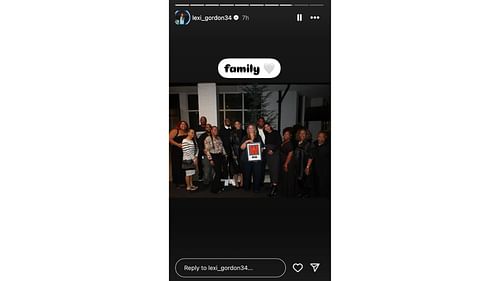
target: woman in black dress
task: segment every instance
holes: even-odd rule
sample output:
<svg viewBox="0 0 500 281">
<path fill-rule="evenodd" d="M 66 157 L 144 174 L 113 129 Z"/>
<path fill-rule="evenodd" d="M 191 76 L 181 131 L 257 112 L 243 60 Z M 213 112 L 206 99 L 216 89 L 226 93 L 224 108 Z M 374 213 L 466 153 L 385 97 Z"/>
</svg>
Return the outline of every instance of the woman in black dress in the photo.
<svg viewBox="0 0 500 281">
<path fill-rule="evenodd" d="M 310 183 L 311 167 L 313 159 L 312 152 L 312 146 L 311 142 L 307 140 L 308 134 L 307 129 L 299 129 L 297 132 L 297 144 L 294 150 L 293 157 L 295 161 L 296 167 L 296 175 L 299 193 L 299 197 L 310 197 Z"/>
<path fill-rule="evenodd" d="M 296 176 L 295 165 L 293 159 L 293 152 L 294 150 L 292 128 L 288 127 L 283 130 L 283 143 L 281 144 L 280 153 L 281 168 L 280 171 L 280 190 L 281 196 L 286 197 L 294 197 L 297 195 L 296 184 Z"/>
<path fill-rule="evenodd" d="M 328 133 L 325 131 L 320 131 L 317 136 L 317 140 L 314 142 L 313 155 L 313 166 L 312 166 L 314 182 L 313 189 L 314 190 L 313 195 L 320 197 L 329 197 L 330 193 L 331 165 L 331 155 L 330 144 L 328 140 Z"/>
<path fill-rule="evenodd" d="M 182 140 L 187 136 L 189 127 L 187 121 L 180 121 L 175 128 L 170 131 L 169 136 L 169 142 L 171 145 L 170 149 L 171 151 L 172 178 L 174 185 L 178 188 L 183 187 L 184 183 L 184 178 L 185 174 L 182 168 L 183 151 L 182 148 Z"/>
<path fill-rule="evenodd" d="M 231 171 L 234 176 L 234 180 L 237 188 L 241 188 L 243 185 L 243 180 L 242 169 L 240 165 L 240 159 L 241 151 L 240 146 L 246 134 L 242 127 L 241 122 L 237 120 L 233 124 L 234 127 L 230 135 L 230 141 L 233 159 L 231 169 L 233 170 Z"/>
<path fill-rule="evenodd" d="M 272 188 L 270 194 L 268 195 L 272 197 L 277 196 L 281 163 L 280 162 L 280 155 L 281 137 L 278 131 L 274 130 L 269 123 L 265 123 L 264 127 L 265 137 L 265 151 L 264 151 L 269 169 L 269 173 L 271 181 L 271 186 Z"/>
</svg>

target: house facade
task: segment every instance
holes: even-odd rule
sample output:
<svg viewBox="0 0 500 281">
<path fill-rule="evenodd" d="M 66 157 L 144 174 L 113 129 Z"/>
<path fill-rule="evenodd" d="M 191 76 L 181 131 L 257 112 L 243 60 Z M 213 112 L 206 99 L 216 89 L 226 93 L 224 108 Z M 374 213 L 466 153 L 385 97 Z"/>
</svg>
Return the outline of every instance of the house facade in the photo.
<svg viewBox="0 0 500 281">
<path fill-rule="evenodd" d="M 257 118 L 262 115 L 276 129 L 282 130 L 287 127 L 291 127 L 297 124 L 302 125 L 309 129 L 314 137 L 319 130 L 331 130 L 330 112 L 331 102 L 329 85 L 316 85 L 294 84 L 288 85 L 284 84 L 258 85 L 221 85 L 214 83 L 200 83 L 192 85 L 170 86 L 170 127 L 173 128 L 178 121 L 185 120 L 192 126 L 198 125 L 199 117 L 206 116 L 209 124 L 221 126 L 225 117 L 240 121 L 245 125 L 255 123 Z"/>
</svg>

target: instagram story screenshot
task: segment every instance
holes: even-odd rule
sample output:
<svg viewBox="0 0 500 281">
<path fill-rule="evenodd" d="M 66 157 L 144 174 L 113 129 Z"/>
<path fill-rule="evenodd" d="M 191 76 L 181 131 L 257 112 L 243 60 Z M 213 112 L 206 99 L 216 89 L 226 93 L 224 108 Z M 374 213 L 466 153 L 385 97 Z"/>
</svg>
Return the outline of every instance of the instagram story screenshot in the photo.
<svg viewBox="0 0 500 281">
<path fill-rule="evenodd" d="M 0 281 L 180 281 L 184 280 L 253 281 L 500 281 L 500 43 L 500 1 L 241 0 L 29 1 L 0 1 Z"/>
<path fill-rule="evenodd" d="M 331 74 L 330 1 L 300 1 L 285 2 L 263 1 L 174 1 L 170 2 L 169 155 L 170 238 L 170 279 L 219 280 L 331 280 L 331 153 L 332 139 L 331 104 Z"/>
</svg>

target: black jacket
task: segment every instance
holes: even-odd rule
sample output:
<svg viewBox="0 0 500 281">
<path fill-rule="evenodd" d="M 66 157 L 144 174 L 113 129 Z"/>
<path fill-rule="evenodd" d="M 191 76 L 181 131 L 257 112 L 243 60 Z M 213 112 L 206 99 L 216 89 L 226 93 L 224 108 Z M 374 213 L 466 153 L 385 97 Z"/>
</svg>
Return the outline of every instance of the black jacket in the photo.
<svg viewBox="0 0 500 281">
<path fill-rule="evenodd" d="M 274 152 L 278 151 L 281 145 L 281 137 L 278 131 L 274 130 L 270 133 L 265 132 L 265 146 L 266 150 L 271 150 Z"/>
<path fill-rule="evenodd" d="M 202 134 L 201 134 L 199 138 L 197 140 L 199 150 L 199 154 L 205 155 L 204 154 L 204 143 L 205 139 L 210 135 L 206 132 Z"/>
<path fill-rule="evenodd" d="M 239 130 L 233 129 L 231 132 L 230 136 L 230 140 L 231 146 L 232 155 L 238 159 L 239 159 L 241 148 L 240 150 L 240 146 L 242 142 L 246 135 L 246 133 L 245 131 L 241 129 Z"/>
<path fill-rule="evenodd" d="M 227 129 L 223 126 L 222 126 L 219 131 L 219 133 L 221 140 L 222 140 L 225 151 L 229 154 L 231 154 L 232 149 L 231 148 L 231 144 L 230 137 L 232 129 Z"/>
<path fill-rule="evenodd" d="M 315 166 L 316 170 L 322 170 L 330 172 L 331 160 L 331 148 L 329 143 L 327 142 L 320 146 L 316 140 L 313 144 L 312 152 L 313 160 L 313 166 Z"/>
</svg>

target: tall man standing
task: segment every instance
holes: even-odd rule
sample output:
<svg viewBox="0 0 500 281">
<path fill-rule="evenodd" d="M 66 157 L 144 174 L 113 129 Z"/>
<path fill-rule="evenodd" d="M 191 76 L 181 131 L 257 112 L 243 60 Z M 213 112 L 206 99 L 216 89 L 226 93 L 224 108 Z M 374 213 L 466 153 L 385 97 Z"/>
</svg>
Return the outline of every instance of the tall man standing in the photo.
<svg viewBox="0 0 500 281">
<path fill-rule="evenodd" d="M 207 122 L 207 118 L 205 116 L 201 116 L 199 120 L 199 124 L 194 128 L 196 132 L 204 132 L 206 130 Z"/>
<path fill-rule="evenodd" d="M 195 129 L 196 137 L 197 140 L 199 145 L 199 151 L 203 152 L 204 146 L 204 138 L 202 138 L 202 136 L 206 137 L 206 133 L 208 129 L 208 134 L 210 133 L 211 125 L 207 123 L 207 119 L 205 116 L 201 116 L 199 120 L 199 124 L 193 127 Z M 203 179 L 204 173 L 202 166 L 203 166 L 203 160 L 204 154 L 199 152 L 198 157 L 198 178 L 200 182 Z"/>
<path fill-rule="evenodd" d="M 266 122 L 265 118 L 261 116 L 257 120 L 257 133 L 260 137 L 263 143 L 265 144 L 266 142 L 266 137 L 264 127 L 266 123 Z M 261 180 L 261 189 L 263 189 L 264 184 L 266 165 L 267 163 L 266 154 L 265 150 L 263 154 L 262 152 L 261 169 L 262 169 L 261 174 L 262 175 Z"/>
<path fill-rule="evenodd" d="M 228 155 L 227 161 L 232 161 L 233 159 L 232 155 L 231 142 L 231 138 L 232 124 L 230 118 L 224 118 L 224 123 L 219 133 L 225 150 Z M 223 169 L 222 176 L 225 180 L 232 176 L 228 174 L 230 173 L 227 165 L 232 163 L 223 163 Z"/>
</svg>

